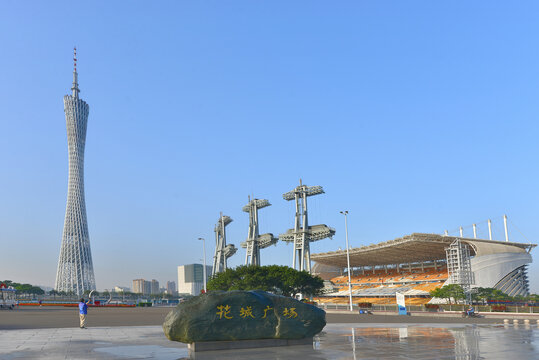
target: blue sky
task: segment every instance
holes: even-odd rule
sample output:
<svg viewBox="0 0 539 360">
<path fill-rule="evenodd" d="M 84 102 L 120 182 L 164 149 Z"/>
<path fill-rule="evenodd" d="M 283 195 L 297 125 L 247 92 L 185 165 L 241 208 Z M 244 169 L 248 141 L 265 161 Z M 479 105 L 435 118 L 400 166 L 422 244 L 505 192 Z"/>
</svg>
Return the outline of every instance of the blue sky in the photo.
<svg viewBox="0 0 539 360">
<path fill-rule="evenodd" d="M 66 135 L 62 98 L 71 88 L 73 45 L 78 46 L 80 95 L 90 106 L 85 163 L 86 202 L 97 287 L 130 286 L 133 278 L 176 280 L 176 265 L 199 262 L 203 255 L 198 237 L 205 237 L 210 263 L 214 241 L 213 228 L 221 210 L 235 220 L 228 228 L 228 241 L 237 245 L 247 236 L 248 217 L 241 209 L 250 194 L 269 199 L 273 206 L 260 211 L 261 232 L 282 233 L 293 224 L 293 205 L 281 197 L 302 179 L 308 185 L 323 185 L 326 193 L 310 201 L 310 224 L 324 223 L 336 228 L 336 237 L 312 244 L 315 253 L 344 247 L 344 220 L 339 210 L 349 210 L 349 233 L 352 247 L 393 239 L 414 232 L 440 233 L 463 226 L 471 237 L 471 224 L 493 218 L 495 238 L 503 239 L 502 214 L 509 215 L 511 240 L 536 243 L 539 236 L 537 177 L 539 93 L 539 4 L 532 1 L 509 3 L 497 1 L 456 2 L 408 1 L 345 1 L 334 3 L 315 1 L 94 2 L 90 5 L 77 2 L 4 1 L 0 5 L 0 238 L 3 250 L 0 278 L 53 286 L 64 221 L 68 169 Z M 281 243 L 262 252 L 262 264 L 291 264 L 292 247 Z M 538 264 L 530 266 L 532 291 L 539 292 Z M 229 262 L 233 265 L 243 264 L 245 253 L 242 248 Z M 486 224 L 480 224 L 480 235 L 487 236 Z"/>
</svg>

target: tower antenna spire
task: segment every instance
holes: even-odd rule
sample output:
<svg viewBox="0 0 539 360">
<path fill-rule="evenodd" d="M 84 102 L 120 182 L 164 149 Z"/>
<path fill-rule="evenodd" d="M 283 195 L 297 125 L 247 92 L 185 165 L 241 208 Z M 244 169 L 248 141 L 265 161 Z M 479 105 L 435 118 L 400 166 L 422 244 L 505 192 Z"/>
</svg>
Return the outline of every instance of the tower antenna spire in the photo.
<svg viewBox="0 0 539 360">
<path fill-rule="evenodd" d="M 72 91 L 72 96 L 76 98 L 78 98 L 78 94 L 80 91 L 78 87 L 78 75 L 76 67 L 77 63 L 76 46 L 74 48 L 73 62 L 74 60 L 73 80 L 73 84 L 71 89 Z"/>
</svg>

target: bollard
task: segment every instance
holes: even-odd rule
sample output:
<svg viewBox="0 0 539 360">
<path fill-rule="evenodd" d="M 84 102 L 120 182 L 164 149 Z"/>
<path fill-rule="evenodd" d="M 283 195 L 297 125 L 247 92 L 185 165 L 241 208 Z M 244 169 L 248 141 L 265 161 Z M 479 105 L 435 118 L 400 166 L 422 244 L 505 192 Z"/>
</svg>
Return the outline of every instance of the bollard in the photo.
<svg viewBox="0 0 539 360">
<path fill-rule="evenodd" d="M 505 324 L 509 324 L 509 319 L 504 319 L 503 322 Z M 539 323 L 539 320 L 538 321 Z"/>
<path fill-rule="evenodd" d="M 525 325 L 529 325 L 530 324 L 530 320 L 529 319 L 525 319 L 524 322 Z"/>
<path fill-rule="evenodd" d="M 539 326 L 539 318 L 537 321 L 537 325 Z"/>
<path fill-rule="evenodd" d="M 513 321 L 514 325 L 518 325 L 519 321 L 518 319 L 513 319 Z"/>
</svg>

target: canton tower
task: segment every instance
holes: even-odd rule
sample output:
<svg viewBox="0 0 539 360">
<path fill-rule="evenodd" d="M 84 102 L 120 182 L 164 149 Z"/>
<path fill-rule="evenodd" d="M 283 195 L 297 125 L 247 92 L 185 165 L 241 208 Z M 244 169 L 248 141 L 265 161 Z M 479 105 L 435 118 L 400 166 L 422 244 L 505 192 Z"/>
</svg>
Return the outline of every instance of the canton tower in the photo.
<svg viewBox="0 0 539 360">
<path fill-rule="evenodd" d="M 90 246 L 84 192 L 84 153 L 89 107 L 87 103 L 79 98 L 79 92 L 76 65 L 76 47 L 74 53 L 74 63 L 72 95 L 64 95 L 64 108 L 66 121 L 69 161 L 69 172 L 67 202 L 62 241 L 57 271 L 55 286 L 56 291 L 72 292 L 80 296 L 87 290 L 95 290 L 96 288 Z"/>
</svg>

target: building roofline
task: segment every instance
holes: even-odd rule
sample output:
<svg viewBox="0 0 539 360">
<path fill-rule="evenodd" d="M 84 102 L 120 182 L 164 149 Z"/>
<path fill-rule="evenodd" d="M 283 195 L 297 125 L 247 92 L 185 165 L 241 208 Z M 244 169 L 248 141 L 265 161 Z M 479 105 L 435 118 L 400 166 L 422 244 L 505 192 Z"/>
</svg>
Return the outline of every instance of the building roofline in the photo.
<svg viewBox="0 0 539 360">
<path fill-rule="evenodd" d="M 483 255 L 495 253 L 512 252 L 516 253 L 523 252 L 529 252 L 538 244 L 509 242 L 483 239 L 477 239 L 442 235 L 438 234 L 415 233 L 403 237 L 375 244 L 350 249 L 350 261 L 352 267 L 363 266 L 368 266 L 385 265 L 437 260 L 445 259 L 445 248 L 454 241 L 458 239 L 470 245 L 472 255 Z M 346 250 L 339 250 L 325 253 L 312 254 L 311 258 L 318 263 L 328 265 L 346 267 Z"/>
</svg>

